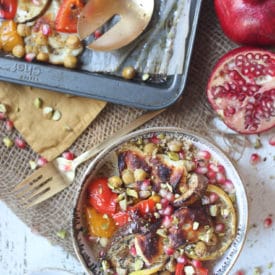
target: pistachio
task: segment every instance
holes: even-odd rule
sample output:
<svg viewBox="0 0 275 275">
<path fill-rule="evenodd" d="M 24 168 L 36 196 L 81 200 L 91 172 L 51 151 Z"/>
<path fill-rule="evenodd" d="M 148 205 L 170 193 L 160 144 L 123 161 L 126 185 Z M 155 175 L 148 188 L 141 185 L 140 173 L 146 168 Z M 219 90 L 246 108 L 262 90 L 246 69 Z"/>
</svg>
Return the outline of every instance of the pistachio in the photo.
<svg viewBox="0 0 275 275">
<path fill-rule="evenodd" d="M 108 185 L 111 189 L 115 189 L 120 187 L 123 184 L 121 178 L 118 176 L 113 176 L 109 178 L 108 181 Z"/>
<path fill-rule="evenodd" d="M 1 103 L 0 106 L 0 112 L 3 113 L 7 113 L 7 109 L 6 105 Z"/>
<path fill-rule="evenodd" d="M 170 159 L 174 161 L 178 161 L 179 159 L 179 154 L 175 152 L 170 152 L 172 151 L 168 152 L 167 154 Z"/>
<path fill-rule="evenodd" d="M 146 81 L 149 80 L 150 76 L 148 73 L 144 73 L 142 76 L 142 81 Z"/>
<path fill-rule="evenodd" d="M 131 197 L 138 198 L 138 194 L 136 190 L 127 188 L 126 190 L 126 194 Z"/>
<path fill-rule="evenodd" d="M 144 263 L 140 258 L 136 258 L 135 260 L 134 267 L 135 271 L 141 270 L 143 268 L 144 264 Z"/>
<path fill-rule="evenodd" d="M 125 197 L 123 200 L 119 201 L 120 208 L 125 211 L 127 210 L 127 201 Z"/>
<path fill-rule="evenodd" d="M 14 144 L 14 142 L 8 137 L 4 137 L 3 140 L 4 145 L 8 148 L 11 148 Z"/>
<path fill-rule="evenodd" d="M 101 246 L 102 247 L 106 247 L 108 243 L 108 239 L 103 237 L 102 236 L 99 240 L 99 242 Z"/>
<path fill-rule="evenodd" d="M 43 108 L 43 116 L 48 119 L 51 119 L 53 115 L 53 108 L 48 106 L 47 106 Z"/>
<path fill-rule="evenodd" d="M 36 169 L 37 165 L 37 163 L 35 161 L 31 160 L 30 159 L 29 164 L 31 169 L 34 170 Z"/>
<path fill-rule="evenodd" d="M 64 239 L 66 238 L 67 234 L 68 233 L 64 230 L 61 230 L 56 233 L 56 234 L 59 238 Z"/>
<path fill-rule="evenodd" d="M 38 98 L 35 98 L 34 102 L 34 106 L 39 109 L 40 108 L 42 107 L 43 102 L 41 98 L 37 97 Z"/>
<path fill-rule="evenodd" d="M 166 229 L 162 228 L 158 228 L 160 229 L 157 229 L 156 233 L 160 236 L 164 238 L 168 237 L 167 236 L 167 232 Z"/>
<path fill-rule="evenodd" d="M 104 272 L 104 274 L 107 274 L 107 271 L 110 267 L 109 263 L 105 260 L 104 259 L 101 263 L 102 268 Z"/>
<path fill-rule="evenodd" d="M 133 173 L 131 170 L 126 169 L 122 171 L 122 178 L 123 182 L 127 185 L 134 182 L 135 181 Z"/>
<path fill-rule="evenodd" d="M 157 145 L 156 145 L 153 143 L 147 143 L 144 147 L 144 153 L 146 153 L 148 155 L 152 155 L 155 150 L 157 150 Z"/>
<path fill-rule="evenodd" d="M 255 149 L 258 149 L 262 147 L 262 144 L 260 139 L 258 137 L 255 141 L 254 146 Z"/>
<path fill-rule="evenodd" d="M 217 205 L 210 205 L 209 212 L 210 210 L 210 214 L 212 217 L 216 217 L 218 215 L 218 211 L 219 209 Z"/>
<path fill-rule="evenodd" d="M 52 119 L 52 120 L 57 121 L 59 121 L 61 119 L 62 115 L 60 111 L 56 110 L 53 112 Z"/>
</svg>

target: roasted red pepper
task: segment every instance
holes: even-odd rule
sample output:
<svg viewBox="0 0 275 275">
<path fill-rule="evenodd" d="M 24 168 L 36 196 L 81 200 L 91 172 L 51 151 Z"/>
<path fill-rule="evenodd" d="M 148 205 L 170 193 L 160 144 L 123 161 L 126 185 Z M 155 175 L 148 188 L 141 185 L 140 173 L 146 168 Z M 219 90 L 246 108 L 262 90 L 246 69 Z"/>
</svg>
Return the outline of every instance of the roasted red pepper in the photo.
<svg viewBox="0 0 275 275">
<path fill-rule="evenodd" d="M 60 32 L 73 33 L 77 32 L 77 23 L 79 15 L 84 6 L 84 4 L 82 0 L 63 0 L 63 1 L 57 15 L 55 22 L 55 26 L 56 30 Z"/>
<path fill-rule="evenodd" d="M 116 211 L 117 201 L 116 203 L 117 197 L 117 195 L 111 191 L 111 190 L 108 186 L 108 182 L 107 178 L 98 178 L 100 179 L 93 180 L 90 184 L 88 188 L 89 204 L 93 207 L 100 213 L 105 214 L 114 214 Z"/>
<path fill-rule="evenodd" d="M 16 13 L 17 7 L 17 0 L 0 0 L 0 18 L 9 20 L 14 18 Z"/>
<path fill-rule="evenodd" d="M 116 225 L 121 226 L 125 225 L 125 224 L 131 220 L 131 215 L 128 213 L 131 211 L 138 211 L 140 215 L 145 215 L 149 213 L 153 213 L 155 210 L 155 206 L 156 202 L 152 199 L 148 198 L 150 199 L 143 200 L 139 202 L 133 206 L 127 208 L 127 211 L 120 211 L 116 213 L 113 215 L 112 216 L 115 221 Z"/>
</svg>

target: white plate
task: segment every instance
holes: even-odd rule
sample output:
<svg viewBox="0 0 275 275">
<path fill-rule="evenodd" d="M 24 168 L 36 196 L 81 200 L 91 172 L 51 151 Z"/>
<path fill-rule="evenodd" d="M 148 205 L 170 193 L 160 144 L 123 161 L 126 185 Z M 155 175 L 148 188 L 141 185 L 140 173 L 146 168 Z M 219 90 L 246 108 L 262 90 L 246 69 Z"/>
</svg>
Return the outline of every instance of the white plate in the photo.
<svg viewBox="0 0 275 275">
<path fill-rule="evenodd" d="M 92 178 L 102 172 L 112 175 L 111 170 L 114 169 L 112 156 L 114 151 L 124 143 L 141 136 L 146 137 L 161 133 L 178 138 L 182 138 L 190 141 L 199 149 L 209 151 L 214 159 L 225 167 L 227 178 L 233 182 L 236 192 L 236 202 L 235 206 L 238 214 L 236 237 L 224 255 L 213 263 L 210 274 L 217 275 L 222 275 L 227 274 L 234 264 L 243 246 L 245 240 L 248 222 L 248 206 L 246 192 L 240 176 L 232 163 L 222 151 L 206 139 L 193 133 L 183 129 L 168 127 L 161 127 L 157 128 L 151 128 L 134 132 L 120 139 L 100 153 L 88 167 L 83 179 L 83 183 L 75 205 L 73 221 L 73 225 L 74 247 L 79 259 L 89 273 L 96 268 L 96 260 L 93 256 L 93 249 L 91 246 L 82 230 L 85 222 L 83 219 L 83 203 L 86 198 L 86 188 Z"/>
</svg>

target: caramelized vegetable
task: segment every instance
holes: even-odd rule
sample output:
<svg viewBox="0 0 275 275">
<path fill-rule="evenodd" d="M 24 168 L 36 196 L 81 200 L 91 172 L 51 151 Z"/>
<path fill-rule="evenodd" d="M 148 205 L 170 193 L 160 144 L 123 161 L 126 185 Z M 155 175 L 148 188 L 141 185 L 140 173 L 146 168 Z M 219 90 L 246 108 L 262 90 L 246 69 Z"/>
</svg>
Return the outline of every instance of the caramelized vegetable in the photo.
<svg viewBox="0 0 275 275">
<path fill-rule="evenodd" d="M 112 236 L 116 228 L 113 220 L 107 215 L 101 214 L 97 212 L 94 208 L 88 207 L 87 206 L 86 212 L 88 228 L 89 234 L 93 236 L 104 237 L 108 238 Z"/>
<path fill-rule="evenodd" d="M 22 38 L 17 32 L 17 25 L 15 22 L 11 21 L 4 21 L 1 26 L 0 29 L 0 44 L 2 44 L 2 47 L 3 51 L 8 52 L 12 52 L 12 51 L 15 46 L 22 45 L 23 47 L 24 43 Z"/>
</svg>

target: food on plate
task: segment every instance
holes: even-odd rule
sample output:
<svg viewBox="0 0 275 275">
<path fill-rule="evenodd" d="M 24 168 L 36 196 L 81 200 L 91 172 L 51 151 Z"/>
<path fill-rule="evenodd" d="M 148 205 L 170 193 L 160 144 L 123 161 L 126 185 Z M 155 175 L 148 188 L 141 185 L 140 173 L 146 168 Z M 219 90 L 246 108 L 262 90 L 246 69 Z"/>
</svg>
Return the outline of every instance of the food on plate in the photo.
<svg viewBox="0 0 275 275">
<path fill-rule="evenodd" d="M 234 185 L 226 176 L 225 168 L 214 159 L 208 151 L 198 149 L 191 141 L 166 134 L 159 134 L 131 140 L 118 148 L 115 153 L 116 157 L 113 161 L 112 174 L 99 175 L 90 180 L 86 191 L 86 199 L 83 207 L 88 234 L 91 246 L 97 245 L 98 254 L 99 272 L 106 274 L 129 274 L 133 275 L 156 274 L 209 274 L 210 270 L 207 263 L 216 260 L 224 254 L 234 239 L 236 234 L 237 213 L 232 199 L 235 195 Z"/>
<path fill-rule="evenodd" d="M 258 0 L 215 0 L 214 3 L 217 15 L 224 33 L 231 39 L 237 43 L 241 44 L 254 45 L 275 45 L 275 0 L 264 0 L 266 1 Z"/>
<path fill-rule="evenodd" d="M 240 47 L 229 52 L 219 59 L 211 74 L 207 87 L 207 96 L 210 103 L 213 108 L 219 115 L 227 126 L 240 133 L 247 134 L 253 134 L 262 132 L 275 127 L 275 53 L 261 49 L 244 47 Z"/>
</svg>

